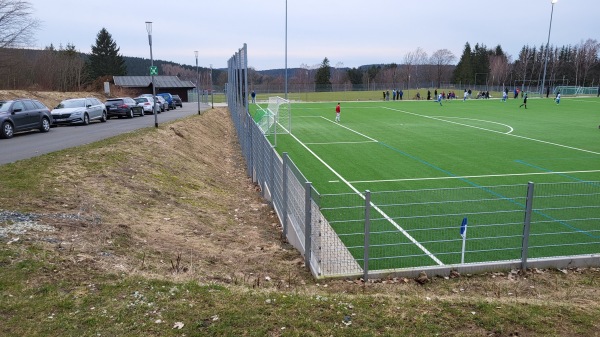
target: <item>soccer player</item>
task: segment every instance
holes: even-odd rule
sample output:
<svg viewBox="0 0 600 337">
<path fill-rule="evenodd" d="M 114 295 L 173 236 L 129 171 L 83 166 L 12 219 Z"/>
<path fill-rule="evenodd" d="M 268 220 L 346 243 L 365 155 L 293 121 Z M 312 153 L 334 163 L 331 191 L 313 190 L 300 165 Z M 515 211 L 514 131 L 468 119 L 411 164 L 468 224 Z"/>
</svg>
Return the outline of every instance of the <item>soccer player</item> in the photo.
<svg viewBox="0 0 600 337">
<path fill-rule="evenodd" d="M 507 91 L 503 91 L 503 94 L 502 101 L 505 102 L 507 101 L 508 94 Z"/>
<path fill-rule="evenodd" d="M 560 99 L 561 95 L 560 92 L 558 92 L 556 98 L 555 97 L 556 104 L 559 104 L 560 103 Z"/>
<path fill-rule="evenodd" d="M 335 121 L 339 123 L 340 122 L 340 118 L 341 110 L 340 103 L 338 103 L 335 109 L 336 113 Z"/>
<path fill-rule="evenodd" d="M 442 106 L 442 98 L 443 96 L 441 92 L 438 96 L 437 100 L 435 101 L 437 102 L 441 105 L 439 106 Z"/>
<path fill-rule="evenodd" d="M 524 94 L 523 103 L 518 107 L 522 107 L 525 106 L 525 109 L 527 109 L 527 93 Z"/>
<path fill-rule="evenodd" d="M 466 100 L 468 96 L 468 93 L 466 89 L 464 91 L 463 97 L 463 101 L 467 101 Z"/>
</svg>

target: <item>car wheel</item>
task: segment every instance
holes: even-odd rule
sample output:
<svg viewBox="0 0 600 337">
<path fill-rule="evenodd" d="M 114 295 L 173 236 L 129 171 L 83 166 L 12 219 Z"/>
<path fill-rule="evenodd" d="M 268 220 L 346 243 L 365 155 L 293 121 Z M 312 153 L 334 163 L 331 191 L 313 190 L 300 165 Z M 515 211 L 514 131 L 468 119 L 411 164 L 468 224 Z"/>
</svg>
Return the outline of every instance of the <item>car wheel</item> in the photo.
<svg viewBox="0 0 600 337">
<path fill-rule="evenodd" d="M 40 129 L 41 132 L 46 132 L 50 131 L 50 127 L 51 127 L 49 119 L 44 117 L 41 124 Z"/>
<path fill-rule="evenodd" d="M 102 114 L 100 121 L 104 123 L 104 121 L 105 123 L 108 119 L 106 111 L 103 111 Z"/>
<path fill-rule="evenodd" d="M 82 124 L 84 125 L 88 125 L 90 123 L 89 116 L 87 113 L 85 115 L 84 113 L 83 120 Z"/>
<path fill-rule="evenodd" d="M 13 126 L 10 122 L 6 121 L 2 124 L 0 132 L 0 138 L 2 138 L 7 139 L 12 137 L 14 132 Z"/>
<path fill-rule="evenodd" d="M 134 118 L 134 113 L 133 109 L 130 109 L 127 116 L 129 118 Z"/>
</svg>

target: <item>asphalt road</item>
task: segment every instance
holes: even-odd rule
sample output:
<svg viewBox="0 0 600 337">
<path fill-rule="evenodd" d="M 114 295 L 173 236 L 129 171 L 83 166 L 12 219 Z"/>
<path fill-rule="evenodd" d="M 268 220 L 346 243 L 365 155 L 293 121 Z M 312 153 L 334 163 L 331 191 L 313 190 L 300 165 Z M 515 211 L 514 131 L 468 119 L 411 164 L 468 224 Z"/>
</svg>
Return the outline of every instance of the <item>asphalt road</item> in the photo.
<svg viewBox="0 0 600 337">
<path fill-rule="evenodd" d="M 138 129 L 155 126 L 155 120 L 154 115 L 146 115 L 142 117 L 135 117 L 131 119 L 124 118 L 120 119 L 113 118 L 104 123 L 95 120 L 88 125 L 73 125 L 53 127 L 47 134 L 36 131 L 15 134 L 12 139 L 0 139 L 0 165 L 6 164 L 52 152 L 68 148 L 90 143 Z M 197 103 L 183 103 L 183 108 L 163 112 L 157 115 L 159 124 L 192 115 L 197 114 L 198 108 Z M 211 105 L 201 104 L 201 111 L 209 109 Z"/>
</svg>

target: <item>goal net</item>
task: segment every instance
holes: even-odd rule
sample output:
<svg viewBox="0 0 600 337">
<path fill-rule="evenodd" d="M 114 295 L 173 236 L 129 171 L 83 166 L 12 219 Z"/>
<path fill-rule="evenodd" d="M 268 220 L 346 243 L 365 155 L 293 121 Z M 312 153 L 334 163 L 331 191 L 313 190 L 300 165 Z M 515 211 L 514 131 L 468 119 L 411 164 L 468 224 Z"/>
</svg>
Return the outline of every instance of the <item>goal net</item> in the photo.
<svg viewBox="0 0 600 337">
<path fill-rule="evenodd" d="M 257 124 L 265 135 L 287 134 L 291 133 L 291 110 L 289 101 L 280 97 L 269 97 L 268 105 L 266 109 L 262 108 L 256 112 L 259 114 L 255 120 L 257 120 Z"/>
<path fill-rule="evenodd" d="M 567 95 L 578 96 L 593 95 L 597 95 L 598 93 L 598 87 L 591 87 L 571 86 L 557 86 L 554 90 L 555 94 L 559 92 L 564 96 Z"/>
</svg>

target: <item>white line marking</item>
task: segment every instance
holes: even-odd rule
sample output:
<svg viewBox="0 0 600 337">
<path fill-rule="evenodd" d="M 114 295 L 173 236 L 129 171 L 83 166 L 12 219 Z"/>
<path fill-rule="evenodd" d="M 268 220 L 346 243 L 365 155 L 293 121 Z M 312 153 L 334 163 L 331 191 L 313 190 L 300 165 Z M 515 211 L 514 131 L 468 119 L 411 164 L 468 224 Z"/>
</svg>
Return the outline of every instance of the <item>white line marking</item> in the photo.
<svg viewBox="0 0 600 337">
<path fill-rule="evenodd" d="M 432 117 L 441 118 L 449 118 L 460 119 L 476 121 L 494 124 L 497 124 L 505 127 L 509 129 L 509 131 L 504 133 L 505 134 L 511 134 L 514 130 L 512 127 L 506 124 L 501 123 L 492 121 L 483 120 L 467 118 L 458 117 L 444 116 L 434 116 Z"/>
<path fill-rule="evenodd" d="M 437 257 L 430 252 L 421 244 L 384 212 L 381 209 L 371 202 L 370 205 L 378 212 L 388 221 L 392 224 L 414 244 L 418 247 L 433 260 L 440 265 L 445 265 Z M 326 167 L 344 183 L 349 187 L 362 198 L 365 199 L 365 196 L 353 186 L 329 165 L 317 155 L 294 135 L 290 134 L 294 139 L 310 153 Z M 372 138 L 365 136 L 367 138 L 372 139 Z M 347 128 L 348 130 L 352 130 Z"/>
<path fill-rule="evenodd" d="M 373 143 L 377 141 L 357 141 L 355 142 L 324 142 L 320 143 L 316 142 L 312 143 L 304 143 L 307 145 L 328 145 L 347 144 L 358 144 Z"/>
<path fill-rule="evenodd" d="M 321 116 L 321 118 L 322 118 L 329 122 L 346 129 L 361 136 L 370 140 L 374 142 L 378 142 L 378 141 L 374 139 L 359 132 L 349 128 L 339 123 L 335 122 L 335 121 Z"/>
<path fill-rule="evenodd" d="M 348 182 L 354 184 L 359 183 L 367 183 L 390 182 L 417 181 L 436 180 L 463 179 L 479 178 L 498 177 L 520 176 L 539 175 L 567 174 L 580 173 L 595 173 L 600 172 L 600 170 L 589 170 L 585 171 L 573 171 L 551 172 L 540 172 L 524 173 L 506 174 L 484 175 L 460 176 L 429 177 L 421 178 L 392 179 L 382 180 L 375 180 L 353 181 Z"/>
<path fill-rule="evenodd" d="M 464 126 L 495 133 L 504 134 L 510 136 L 532 141 L 541 143 L 579 151 L 593 154 L 600 155 L 600 153 L 594 151 L 582 149 L 565 145 L 550 142 L 513 134 L 509 134 L 493 130 L 483 128 L 461 123 L 449 121 L 434 117 L 430 116 L 423 115 L 402 110 L 398 109 L 395 109 L 387 107 L 382 107 L 389 110 L 396 111 L 416 116 L 426 118 L 459 125 Z"/>
</svg>

